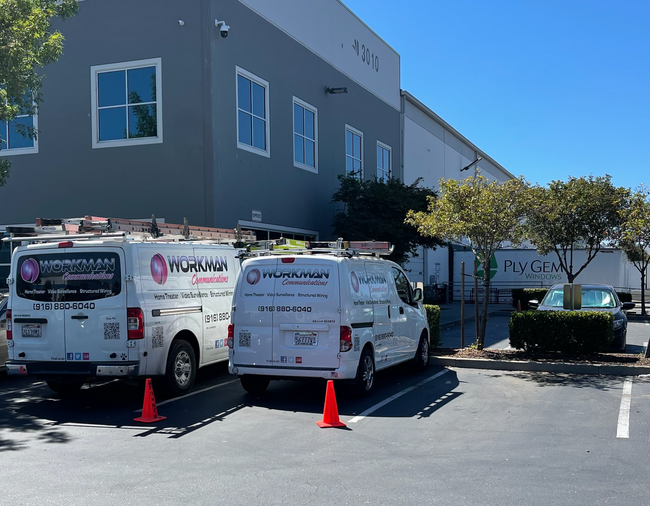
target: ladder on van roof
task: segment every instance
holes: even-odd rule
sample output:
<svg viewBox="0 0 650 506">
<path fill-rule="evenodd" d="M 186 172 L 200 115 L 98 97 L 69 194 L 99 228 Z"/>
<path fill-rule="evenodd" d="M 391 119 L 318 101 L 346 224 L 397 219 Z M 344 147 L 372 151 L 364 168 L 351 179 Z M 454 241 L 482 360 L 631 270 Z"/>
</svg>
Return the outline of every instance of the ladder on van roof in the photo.
<svg viewBox="0 0 650 506">
<path fill-rule="evenodd" d="M 248 244 L 245 251 L 240 252 L 240 257 L 245 258 L 261 256 L 289 254 L 300 255 L 327 254 L 351 257 L 364 255 L 377 257 L 390 255 L 395 248 L 386 241 L 344 241 L 341 237 L 335 241 L 300 241 L 291 239 L 282 238 L 274 240 L 255 241 Z"/>
</svg>

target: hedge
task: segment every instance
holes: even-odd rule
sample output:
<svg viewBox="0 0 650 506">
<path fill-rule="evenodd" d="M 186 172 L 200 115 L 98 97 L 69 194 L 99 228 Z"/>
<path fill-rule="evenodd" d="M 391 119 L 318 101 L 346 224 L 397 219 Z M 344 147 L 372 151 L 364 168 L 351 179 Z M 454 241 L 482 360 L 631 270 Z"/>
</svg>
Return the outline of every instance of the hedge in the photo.
<svg viewBox="0 0 650 506">
<path fill-rule="evenodd" d="M 425 304 L 424 307 L 426 311 L 427 319 L 429 324 L 430 330 L 430 348 L 437 348 L 442 345 L 442 341 L 440 335 L 440 307 L 436 305 Z"/>
<path fill-rule="evenodd" d="M 571 354 L 579 354 L 594 353 L 606 350 L 613 340 L 613 315 L 607 312 L 585 311 L 524 311 L 512 313 L 509 324 L 510 345 L 517 349 L 544 351 L 556 351 Z"/>
<path fill-rule="evenodd" d="M 516 288 L 512 290 L 512 304 L 514 308 L 517 308 L 517 302 L 521 300 L 521 310 L 525 310 L 530 309 L 528 305 L 528 301 L 533 300 L 537 300 L 540 302 L 546 294 L 548 290 L 547 288 Z"/>
</svg>

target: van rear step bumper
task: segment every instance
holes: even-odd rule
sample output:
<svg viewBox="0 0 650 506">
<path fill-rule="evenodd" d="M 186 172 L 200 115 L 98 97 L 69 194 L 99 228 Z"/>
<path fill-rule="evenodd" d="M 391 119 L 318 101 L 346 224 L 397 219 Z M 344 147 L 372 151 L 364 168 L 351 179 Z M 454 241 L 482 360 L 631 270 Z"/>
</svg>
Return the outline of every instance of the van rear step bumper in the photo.
<svg viewBox="0 0 650 506">
<path fill-rule="evenodd" d="M 100 377 L 134 377 L 139 375 L 139 362 L 106 363 L 88 362 L 46 362 L 24 361 L 11 361 L 6 363 L 7 375 L 27 375 L 48 377 L 59 376 Z"/>
</svg>

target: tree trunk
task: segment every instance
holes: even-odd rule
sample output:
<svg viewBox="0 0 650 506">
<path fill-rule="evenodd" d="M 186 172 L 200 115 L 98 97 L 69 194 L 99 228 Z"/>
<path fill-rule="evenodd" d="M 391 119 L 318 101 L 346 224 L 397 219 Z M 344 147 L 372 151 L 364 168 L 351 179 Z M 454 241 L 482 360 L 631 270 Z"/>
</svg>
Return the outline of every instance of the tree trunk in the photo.
<svg viewBox="0 0 650 506">
<path fill-rule="evenodd" d="M 567 275 L 568 283 L 573 283 L 576 276 L 571 272 L 572 273 L 567 272 Z"/>
<path fill-rule="evenodd" d="M 490 286 L 490 262 L 488 258 L 487 263 L 483 263 L 483 297 L 481 313 L 480 317 L 479 334 L 477 342 L 477 348 L 481 351 L 484 347 L 485 336 L 488 317 L 489 288 Z"/>
<path fill-rule="evenodd" d="M 645 301 L 645 290 L 646 278 L 646 274 L 643 270 L 641 273 L 641 313 L 642 315 L 646 315 Z"/>
</svg>

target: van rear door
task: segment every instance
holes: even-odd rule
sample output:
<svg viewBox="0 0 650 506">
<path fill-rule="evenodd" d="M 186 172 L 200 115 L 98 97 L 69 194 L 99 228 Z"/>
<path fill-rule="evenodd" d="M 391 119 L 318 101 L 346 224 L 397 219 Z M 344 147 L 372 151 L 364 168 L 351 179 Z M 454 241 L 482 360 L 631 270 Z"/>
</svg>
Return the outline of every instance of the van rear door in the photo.
<svg viewBox="0 0 650 506">
<path fill-rule="evenodd" d="M 273 276 L 275 283 L 275 291 L 273 321 L 274 338 L 273 355 L 273 365 L 277 367 L 301 369 L 335 369 L 340 366 L 339 351 L 340 351 L 339 274 L 338 263 L 332 259 L 321 259 L 309 256 L 281 257 L 274 272 L 263 272 L 263 275 Z"/>
<path fill-rule="evenodd" d="M 261 272 L 275 272 L 279 260 L 275 258 L 265 258 L 255 262 L 244 262 L 237 283 L 235 304 L 232 320 L 234 324 L 234 353 L 233 362 L 235 366 L 254 366 L 263 368 L 272 366 L 273 356 L 273 319 L 275 280 L 272 276 L 263 276 Z"/>
</svg>

